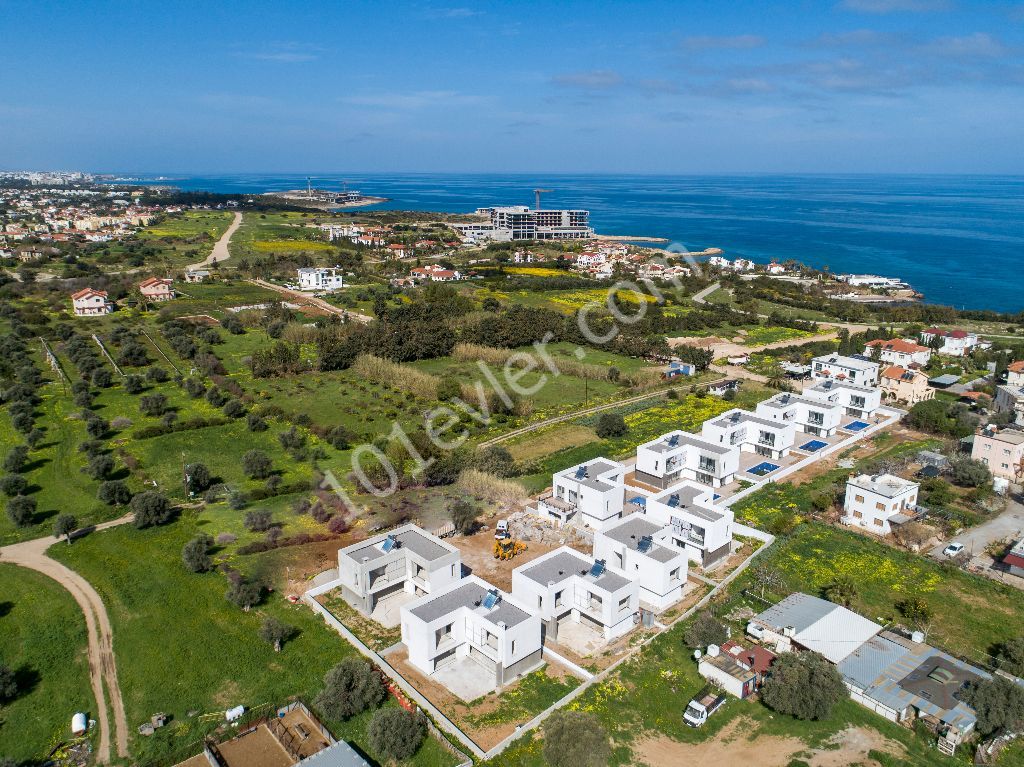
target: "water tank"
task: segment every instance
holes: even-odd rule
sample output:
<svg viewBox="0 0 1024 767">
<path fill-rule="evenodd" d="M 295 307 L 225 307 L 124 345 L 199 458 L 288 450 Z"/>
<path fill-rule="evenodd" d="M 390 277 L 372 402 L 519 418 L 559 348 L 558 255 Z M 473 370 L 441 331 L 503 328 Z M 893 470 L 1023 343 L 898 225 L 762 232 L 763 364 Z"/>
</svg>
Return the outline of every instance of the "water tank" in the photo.
<svg viewBox="0 0 1024 767">
<path fill-rule="evenodd" d="M 719 646 L 715 644 L 710 644 L 707 649 L 707 655 L 712 658 L 716 657 L 720 654 L 720 650 Z"/>
<path fill-rule="evenodd" d="M 239 718 L 243 715 L 245 708 L 242 704 L 226 711 L 225 713 L 225 717 L 228 722 L 233 721 Z"/>
<path fill-rule="evenodd" d="M 694 651 L 693 656 L 695 660 L 699 661 L 701 658 L 703 654 L 701 650 L 698 649 Z"/>
<path fill-rule="evenodd" d="M 914 631 L 911 635 L 912 641 L 919 644 L 924 643 L 925 639 L 924 633 L 920 631 Z"/>
<path fill-rule="evenodd" d="M 79 736 L 84 734 L 87 731 L 88 725 L 86 714 L 80 712 L 74 714 L 72 719 L 71 728 L 73 735 Z"/>
</svg>

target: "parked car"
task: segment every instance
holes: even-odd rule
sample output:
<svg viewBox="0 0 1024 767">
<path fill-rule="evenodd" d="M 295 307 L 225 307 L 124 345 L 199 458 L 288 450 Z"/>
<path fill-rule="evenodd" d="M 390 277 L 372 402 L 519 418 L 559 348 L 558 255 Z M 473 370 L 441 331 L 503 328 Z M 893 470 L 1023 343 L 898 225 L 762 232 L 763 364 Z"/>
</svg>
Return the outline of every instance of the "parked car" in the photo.
<svg viewBox="0 0 1024 767">
<path fill-rule="evenodd" d="M 498 520 L 496 525 L 495 536 L 495 540 L 504 540 L 510 538 L 509 527 L 508 520 Z"/>
<path fill-rule="evenodd" d="M 719 691 L 709 685 L 689 702 L 683 714 L 684 721 L 691 727 L 701 727 L 707 720 L 726 700 L 726 696 L 724 692 Z"/>
<path fill-rule="evenodd" d="M 942 553 L 946 556 L 951 558 L 956 556 L 963 552 L 965 547 L 964 544 L 958 542 L 954 542 L 949 544 L 944 548 Z"/>
</svg>

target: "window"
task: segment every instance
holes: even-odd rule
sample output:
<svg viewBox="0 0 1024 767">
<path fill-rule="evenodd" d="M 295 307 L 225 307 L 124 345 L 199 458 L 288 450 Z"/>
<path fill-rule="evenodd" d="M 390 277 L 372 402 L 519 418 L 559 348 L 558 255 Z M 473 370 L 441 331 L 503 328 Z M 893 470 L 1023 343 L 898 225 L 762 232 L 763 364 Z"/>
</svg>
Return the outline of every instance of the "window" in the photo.
<svg viewBox="0 0 1024 767">
<path fill-rule="evenodd" d="M 678 581 L 680 576 L 680 569 L 675 567 L 670 573 L 670 581 Z"/>
<path fill-rule="evenodd" d="M 878 527 L 882 527 L 883 525 L 883 520 L 879 519 L 880 518 L 875 518 L 873 521 L 874 525 Z"/>
<path fill-rule="evenodd" d="M 619 610 L 622 611 L 627 610 L 629 606 L 629 596 L 622 598 L 619 602 Z"/>
<path fill-rule="evenodd" d="M 515 654 L 516 644 L 515 640 L 512 640 L 511 645 L 511 653 L 514 657 Z"/>
<path fill-rule="evenodd" d="M 880 502 L 876 502 L 875 506 L 876 510 L 883 511 L 886 509 L 885 504 Z"/>
<path fill-rule="evenodd" d="M 859 519 L 863 518 L 863 513 L 860 511 L 854 511 L 853 513 L 853 517 Z"/>
<path fill-rule="evenodd" d="M 543 607 L 543 597 L 542 595 L 538 595 L 537 604 L 538 609 L 542 609 Z"/>
<path fill-rule="evenodd" d="M 555 607 L 559 607 L 562 606 L 563 599 L 563 591 L 559 591 L 555 593 Z"/>
<path fill-rule="evenodd" d="M 699 468 L 701 472 L 714 473 L 716 470 L 717 462 L 715 459 L 705 456 L 700 456 L 699 463 Z"/>
<path fill-rule="evenodd" d="M 864 503 L 864 496 L 860 495 L 855 495 L 855 502 L 858 503 Z"/>
</svg>

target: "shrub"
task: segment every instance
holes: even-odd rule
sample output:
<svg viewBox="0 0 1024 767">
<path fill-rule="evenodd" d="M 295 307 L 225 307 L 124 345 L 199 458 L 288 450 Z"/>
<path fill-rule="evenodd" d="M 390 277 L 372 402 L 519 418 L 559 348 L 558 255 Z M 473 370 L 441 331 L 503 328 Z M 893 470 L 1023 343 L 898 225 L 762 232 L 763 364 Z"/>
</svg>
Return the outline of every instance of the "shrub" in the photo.
<svg viewBox="0 0 1024 767">
<path fill-rule="evenodd" d="M 3 464 L 3 471 L 11 473 L 18 473 L 22 472 L 28 460 L 29 448 L 25 445 L 16 445 L 9 450 L 5 457 Z"/>
<path fill-rule="evenodd" d="M 989 484 L 992 480 L 992 476 L 987 466 L 979 461 L 964 457 L 960 457 L 950 461 L 950 474 L 955 484 L 965 487 L 981 487 Z"/>
<path fill-rule="evenodd" d="M 836 705 L 848 696 L 844 683 L 835 666 L 817 652 L 783 653 L 774 662 L 769 676 L 762 690 L 762 699 L 765 704 L 776 711 L 804 720 L 820 720 L 828 717 Z"/>
<path fill-rule="evenodd" d="M 109 505 L 116 506 L 125 505 L 131 501 L 132 495 L 125 483 L 119 480 L 110 480 L 101 483 L 98 490 L 97 496 L 100 501 Z"/>
<path fill-rule="evenodd" d="M 968 684 L 960 695 L 961 700 L 974 709 L 977 715 L 977 730 L 984 736 L 999 732 L 1017 732 L 1024 724 L 1024 689 L 1008 679 L 996 676 L 989 680 L 982 680 Z"/>
<path fill-rule="evenodd" d="M 140 529 L 163 524 L 169 521 L 172 516 L 172 510 L 168 498 L 155 491 L 144 491 L 134 496 L 130 502 L 130 507 L 135 517 L 135 526 Z"/>
<path fill-rule="evenodd" d="M 683 639 L 687 646 L 695 649 L 704 648 L 713 644 L 720 645 L 726 641 L 727 635 L 726 627 L 720 622 L 708 611 L 703 611 L 697 615 L 691 624 L 684 630 Z"/>
<path fill-rule="evenodd" d="M 149 368 L 146 372 L 146 379 L 153 383 L 163 383 L 170 379 L 169 373 L 162 367 L 155 366 Z"/>
<path fill-rule="evenodd" d="M 460 499 L 453 502 L 449 507 L 449 514 L 456 528 L 461 534 L 468 535 L 473 533 L 476 529 L 479 512 L 475 505 L 464 499 Z"/>
<path fill-rule="evenodd" d="M 247 529 L 252 532 L 264 532 L 271 528 L 272 520 L 272 515 L 269 510 L 257 509 L 246 512 L 244 519 L 244 524 Z"/>
<path fill-rule="evenodd" d="M 896 603 L 896 607 L 900 614 L 914 626 L 921 626 L 927 623 L 931 619 L 933 612 L 929 604 L 922 598 L 918 596 L 908 596 L 908 597 Z"/>
<path fill-rule="evenodd" d="M 236 315 L 228 313 L 225 317 L 221 319 L 220 323 L 223 328 L 233 335 L 245 334 L 245 329 L 242 323 Z"/>
<path fill-rule="evenodd" d="M 191 398 L 198 398 L 204 396 L 206 393 L 206 387 L 199 379 L 193 378 L 188 378 L 184 380 L 183 385 L 186 392 Z"/>
<path fill-rule="evenodd" d="M 16 672 L 8 666 L 0 664 L 0 702 L 7 702 L 13 700 L 16 696 L 18 692 L 18 684 Z"/>
<path fill-rule="evenodd" d="M 206 392 L 205 399 L 214 407 L 222 407 L 230 397 L 223 391 L 216 387 L 212 387 Z"/>
<path fill-rule="evenodd" d="M 28 484 L 26 479 L 21 474 L 9 474 L 0 478 L 0 492 L 9 497 L 17 496 L 24 492 Z"/>
<path fill-rule="evenodd" d="M 427 733 L 426 717 L 420 712 L 411 712 L 401 708 L 390 707 L 375 712 L 367 728 L 367 736 L 370 749 L 379 756 L 388 760 L 403 761 L 410 759 L 419 749 Z"/>
<path fill-rule="evenodd" d="M 577 711 L 555 710 L 543 724 L 543 757 L 550 767 L 606 767 L 611 756 L 611 749 L 608 735 L 596 716 L 588 712 Z"/>
<path fill-rule="evenodd" d="M 344 450 L 349 448 L 355 440 L 355 436 L 350 430 L 343 426 L 339 425 L 332 428 L 326 433 L 326 441 L 336 449 L 340 450 Z"/>
<path fill-rule="evenodd" d="M 128 428 L 132 426 L 132 420 L 124 416 L 119 416 L 112 419 L 110 423 L 111 428 L 119 431 Z"/>
<path fill-rule="evenodd" d="M 623 416 L 617 413 L 602 413 L 599 418 L 595 430 L 598 436 L 603 439 L 622 437 L 627 433 L 628 429 Z"/>
<path fill-rule="evenodd" d="M 182 550 L 182 560 L 185 568 L 194 573 L 204 573 L 213 569 L 213 561 L 209 554 L 213 542 L 209 535 L 199 534 L 187 543 Z"/>
<path fill-rule="evenodd" d="M 243 456 L 242 461 L 243 472 L 251 479 L 265 479 L 271 474 L 272 468 L 272 463 L 270 457 L 263 451 L 256 449 L 248 450 Z"/>
<path fill-rule="evenodd" d="M 516 472 L 515 462 L 510 452 L 503 445 L 495 445 L 478 450 L 475 463 L 477 469 L 488 474 L 501 478 L 513 476 Z"/>
<path fill-rule="evenodd" d="M 152 417 L 158 417 L 164 414 L 167 408 L 167 399 L 166 395 L 159 393 L 153 393 L 140 397 L 139 402 L 140 411 L 145 415 Z"/>
<path fill-rule="evenodd" d="M 260 638 L 274 646 L 275 652 L 280 652 L 284 643 L 295 634 L 295 629 L 272 616 L 267 616 L 262 622 L 259 632 Z"/>
<path fill-rule="evenodd" d="M 36 503 L 35 499 L 20 495 L 10 499 L 7 503 L 6 511 L 9 518 L 16 527 L 26 527 L 32 525 L 36 509 Z"/>
<path fill-rule="evenodd" d="M 224 532 L 218 534 L 216 538 L 216 543 L 221 546 L 226 545 L 233 543 L 237 540 L 237 536 L 231 533 Z"/>
<path fill-rule="evenodd" d="M 358 658 L 348 658 L 339 663 L 324 676 L 324 688 L 315 698 L 315 706 L 330 719 L 337 721 L 346 720 L 372 707 L 379 707 L 387 697 L 387 690 L 378 671 L 368 663 Z"/>
<path fill-rule="evenodd" d="M 340 535 L 346 532 L 350 529 L 350 524 L 348 519 L 345 515 L 339 514 L 331 517 L 327 525 L 328 531 L 336 535 Z"/>
<path fill-rule="evenodd" d="M 245 414 L 246 410 L 242 402 L 238 398 L 234 398 L 226 402 L 222 410 L 225 415 L 232 418 L 238 418 Z"/>
<path fill-rule="evenodd" d="M 246 416 L 246 424 L 249 431 L 256 432 L 266 431 L 268 427 L 267 422 L 260 416 L 251 412 Z"/>
</svg>

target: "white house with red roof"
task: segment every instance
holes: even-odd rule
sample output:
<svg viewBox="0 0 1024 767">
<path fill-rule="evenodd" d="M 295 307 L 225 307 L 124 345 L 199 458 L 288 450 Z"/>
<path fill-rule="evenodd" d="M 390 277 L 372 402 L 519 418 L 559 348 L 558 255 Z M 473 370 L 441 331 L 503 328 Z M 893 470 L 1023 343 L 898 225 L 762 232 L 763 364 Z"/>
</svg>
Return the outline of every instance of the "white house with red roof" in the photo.
<svg viewBox="0 0 1024 767">
<path fill-rule="evenodd" d="M 175 298 L 175 293 L 172 287 L 172 280 L 168 278 L 149 277 L 138 285 L 139 292 L 148 300 L 153 301 L 166 301 Z"/>
<path fill-rule="evenodd" d="M 978 335 L 957 329 L 948 331 L 937 328 L 930 328 L 921 332 L 921 343 L 930 346 L 936 338 L 940 339 L 942 345 L 936 350 L 941 354 L 952 356 L 963 356 L 980 344 Z"/>
<path fill-rule="evenodd" d="M 879 359 L 883 362 L 910 368 L 911 364 L 926 365 L 930 359 L 932 351 L 929 347 L 923 346 L 915 342 L 903 339 L 894 339 L 888 340 L 878 339 L 867 343 L 864 352 L 865 356 L 872 356 L 873 350 L 878 349 Z"/>
<path fill-rule="evenodd" d="M 392 257 L 397 258 L 404 258 L 412 256 L 414 252 L 414 249 L 408 245 L 398 243 L 395 243 L 387 245 L 387 249 Z"/>
<path fill-rule="evenodd" d="M 437 282 L 459 281 L 463 278 L 462 274 L 455 270 L 451 270 L 435 264 L 429 264 L 422 267 L 416 267 L 410 270 L 410 276 L 416 279 Z"/>
<path fill-rule="evenodd" d="M 72 294 L 73 311 L 76 317 L 104 315 L 112 313 L 113 305 L 109 300 L 107 292 L 90 288 L 86 288 Z"/>
<path fill-rule="evenodd" d="M 1024 386 L 1024 361 L 1017 361 L 1009 364 L 1007 371 L 1007 385 L 1012 386 Z"/>
</svg>

